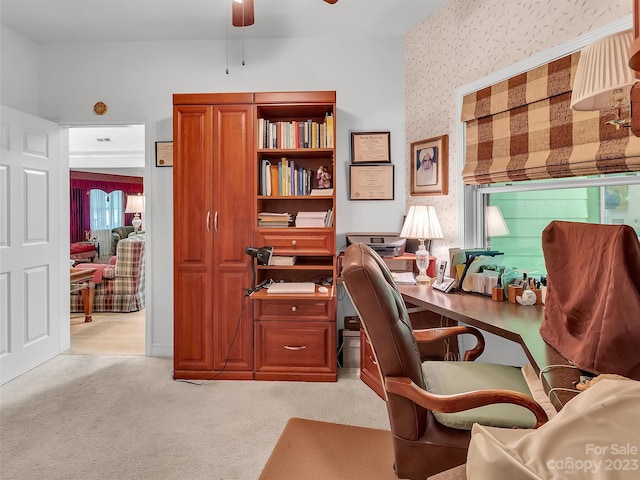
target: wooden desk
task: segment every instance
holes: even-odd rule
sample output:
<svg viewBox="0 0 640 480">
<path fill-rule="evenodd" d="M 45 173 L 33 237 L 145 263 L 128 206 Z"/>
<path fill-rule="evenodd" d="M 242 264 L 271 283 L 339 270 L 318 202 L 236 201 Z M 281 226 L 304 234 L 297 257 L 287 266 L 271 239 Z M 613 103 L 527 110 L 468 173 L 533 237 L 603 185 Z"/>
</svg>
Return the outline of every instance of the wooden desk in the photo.
<svg viewBox="0 0 640 480">
<path fill-rule="evenodd" d="M 85 322 L 92 322 L 92 312 L 94 297 L 94 289 L 93 276 L 97 269 L 71 268 L 70 271 L 70 285 L 72 293 L 81 289 L 83 300 L 83 308 L 85 316 Z"/>
<path fill-rule="evenodd" d="M 542 339 L 539 332 L 540 326 L 544 318 L 544 306 L 523 306 L 506 302 L 497 302 L 488 297 L 480 295 L 455 292 L 446 294 L 432 289 L 431 285 L 417 284 L 419 285 L 397 285 L 406 302 L 421 307 L 450 319 L 467 324 L 520 344 L 532 366 L 538 374 L 543 369 L 551 365 L 571 365 L 568 361 Z M 573 382 L 579 379 L 580 370 L 565 368 L 550 370 L 545 376 L 547 391 L 551 387 L 573 388 Z M 575 395 L 569 393 L 560 393 L 557 399 L 561 406 Z"/>
</svg>

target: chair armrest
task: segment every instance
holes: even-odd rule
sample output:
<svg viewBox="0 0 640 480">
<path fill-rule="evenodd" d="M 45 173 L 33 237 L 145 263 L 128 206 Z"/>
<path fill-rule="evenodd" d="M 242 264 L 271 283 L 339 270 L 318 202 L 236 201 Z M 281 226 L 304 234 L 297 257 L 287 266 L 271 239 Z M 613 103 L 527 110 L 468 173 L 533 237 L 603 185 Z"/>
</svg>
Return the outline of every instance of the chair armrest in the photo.
<svg viewBox="0 0 640 480">
<path fill-rule="evenodd" d="M 421 388 L 406 377 L 386 377 L 384 383 L 387 392 L 406 398 L 427 409 L 444 413 L 450 413 L 462 411 L 478 407 L 499 403 L 506 403 L 518 405 L 526 408 L 532 412 L 536 419 L 535 429 L 548 421 L 548 416 L 542 407 L 531 398 L 524 394 L 509 390 L 478 390 L 452 395 L 440 395 L 429 392 Z"/>
<path fill-rule="evenodd" d="M 108 279 L 114 279 L 116 278 L 115 273 L 115 264 L 108 264 L 104 269 L 102 273 L 102 277 Z"/>
<path fill-rule="evenodd" d="M 481 332 L 476 328 L 468 326 L 454 326 L 450 327 L 444 327 L 425 329 L 413 330 L 414 337 L 418 343 L 428 343 L 442 340 L 464 334 L 470 334 L 476 337 L 477 342 L 474 348 L 465 352 L 463 359 L 465 361 L 472 361 L 476 359 L 483 353 L 485 345 L 485 341 Z"/>
</svg>

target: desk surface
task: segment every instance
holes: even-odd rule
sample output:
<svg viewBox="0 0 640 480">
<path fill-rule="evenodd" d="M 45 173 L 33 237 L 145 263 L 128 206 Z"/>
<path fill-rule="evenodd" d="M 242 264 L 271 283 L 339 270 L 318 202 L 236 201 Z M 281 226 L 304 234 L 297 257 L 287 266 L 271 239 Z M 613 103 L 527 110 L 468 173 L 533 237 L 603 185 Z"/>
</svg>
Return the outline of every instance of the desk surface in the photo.
<svg viewBox="0 0 640 480">
<path fill-rule="evenodd" d="M 432 289 L 431 285 L 417 284 L 419 285 L 398 285 L 399 290 L 407 302 L 434 312 L 448 318 L 470 325 L 520 344 L 536 372 L 550 365 L 569 365 L 570 363 L 541 338 L 539 331 L 540 326 L 544 318 L 544 306 L 523 306 L 506 302 L 497 302 L 488 297 L 480 295 L 454 292 L 448 294 Z M 563 368 L 551 371 L 548 376 L 550 384 L 556 387 L 573 388 L 573 381 L 579 378 L 579 371 Z M 574 395 L 562 396 L 562 404 Z"/>
</svg>

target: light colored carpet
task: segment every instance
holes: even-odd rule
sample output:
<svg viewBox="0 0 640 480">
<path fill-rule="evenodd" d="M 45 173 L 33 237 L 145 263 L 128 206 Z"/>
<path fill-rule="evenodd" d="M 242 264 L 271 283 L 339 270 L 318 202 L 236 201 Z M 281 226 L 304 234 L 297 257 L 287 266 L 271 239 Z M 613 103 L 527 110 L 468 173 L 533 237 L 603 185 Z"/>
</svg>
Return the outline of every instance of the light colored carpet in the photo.
<svg viewBox="0 0 640 480">
<path fill-rule="evenodd" d="M 298 418 L 292 418 L 288 422 L 260 477 L 261 480 L 397 480 L 393 467 L 393 449 L 391 432 L 387 430 L 367 428 Z"/>
<path fill-rule="evenodd" d="M 220 381 L 196 385 L 172 380 L 172 359 L 140 356 L 108 356 L 61 355 L 0 387 L 0 478 L 4 480 L 25 479 L 106 480 L 115 479 L 254 480 L 258 478 L 288 420 L 294 417 L 389 430 L 385 403 L 357 378 L 355 370 L 342 370 L 336 383 Z"/>
</svg>

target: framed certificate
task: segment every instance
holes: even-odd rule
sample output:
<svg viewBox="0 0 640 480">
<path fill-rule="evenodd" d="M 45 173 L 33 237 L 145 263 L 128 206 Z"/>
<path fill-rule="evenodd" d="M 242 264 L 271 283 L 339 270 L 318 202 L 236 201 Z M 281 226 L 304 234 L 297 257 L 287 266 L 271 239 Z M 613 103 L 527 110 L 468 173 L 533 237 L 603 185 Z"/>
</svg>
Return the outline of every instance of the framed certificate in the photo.
<svg viewBox="0 0 640 480">
<path fill-rule="evenodd" d="M 173 167 L 173 141 L 159 141 L 155 143 L 156 147 L 156 167 Z"/>
<path fill-rule="evenodd" d="M 391 163 L 390 152 L 390 132 L 351 132 L 351 160 L 353 164 L 362 163 Z"/>
<path fill-rule="evenodd" d="M 394 200 L 394 165 L 353 165 L 350 166 L 350 179 L 349 200 Z"/>
</svg>

